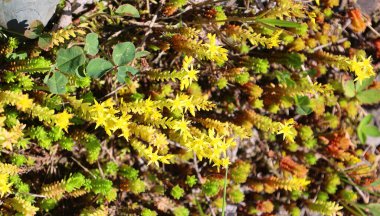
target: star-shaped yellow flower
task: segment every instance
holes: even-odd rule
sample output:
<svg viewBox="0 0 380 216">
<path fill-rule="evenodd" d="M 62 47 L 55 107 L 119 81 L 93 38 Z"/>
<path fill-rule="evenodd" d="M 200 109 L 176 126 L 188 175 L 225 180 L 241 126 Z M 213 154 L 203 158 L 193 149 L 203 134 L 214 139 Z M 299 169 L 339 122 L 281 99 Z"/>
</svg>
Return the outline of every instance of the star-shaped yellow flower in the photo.
<svg viewBox="0 0 380 216">
<path fill-rule="evenodd" d="M 64 112 L 56 114 L 55 117 L 55 122 L 56 126 L 57 126 L 61 129 L 62 129 L 67 132 L 68 126 L 71 125 L 70 120 L 74 115 L 72 114 L 67 113 L 67 112 L 65 109 Z"/>
</svg>

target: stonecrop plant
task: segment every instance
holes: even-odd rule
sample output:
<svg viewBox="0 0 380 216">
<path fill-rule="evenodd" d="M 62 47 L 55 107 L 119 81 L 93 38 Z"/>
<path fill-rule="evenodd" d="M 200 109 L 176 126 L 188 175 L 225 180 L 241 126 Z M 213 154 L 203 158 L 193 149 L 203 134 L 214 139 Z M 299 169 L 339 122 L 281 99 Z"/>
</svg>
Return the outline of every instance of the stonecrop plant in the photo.
<svg viewBox="0 0 380 216">
<path fill-rule="evenodd" d="M 380 215 L 380 163 L 378 105 L 380 101 L 380 84 L 377 75 L 379 61 L 376 48 L 363 38 L 376 31 L 355 3 L 341 4 L 337 0 L 306 1 L 292 0 L 240 1 L 184 0 L 148 1 L 91 1 L 78 12 L 73 9 L 73 21 L 63 28 L 56 28 L 72 2 L 61 0 L 54 17 L 46 27 L 36 19 L 23 34 L 0 27 L 0 215 L 80 215 L 87 216 L 114 215 L 173 216 L 204 215 L 328 215 Z"/>
</svg>

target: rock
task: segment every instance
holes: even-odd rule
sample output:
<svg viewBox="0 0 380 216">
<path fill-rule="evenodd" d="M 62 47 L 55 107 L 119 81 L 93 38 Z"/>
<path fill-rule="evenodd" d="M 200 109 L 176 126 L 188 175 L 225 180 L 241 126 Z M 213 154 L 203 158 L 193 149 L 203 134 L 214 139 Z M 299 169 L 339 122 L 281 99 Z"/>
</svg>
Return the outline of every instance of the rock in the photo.
<svg viewBox="0 0 380 216">
<path fill-rule="evenodd" d="M 377 0 L 358 0 L 357 3 L 360 7 L 363 13 L 364 12 L 365 14 L 372 15 L 376 10 L 380 9 L 380 2 Z"/>
<path fill-rule="evenodd" d="M 33 21 L 38 20 L 42 22 L 44 26 L 47 24 L 55 12 L 57 6 L 60 0 L 0 0 L 0 26 L 16 32 L 23 33 Z"/>
</svg>

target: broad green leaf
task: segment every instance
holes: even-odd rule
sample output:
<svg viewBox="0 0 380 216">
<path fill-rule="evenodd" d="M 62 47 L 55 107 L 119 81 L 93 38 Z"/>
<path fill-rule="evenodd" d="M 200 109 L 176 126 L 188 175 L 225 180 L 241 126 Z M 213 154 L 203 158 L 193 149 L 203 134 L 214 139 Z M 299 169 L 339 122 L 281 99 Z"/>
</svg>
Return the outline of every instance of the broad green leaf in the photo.
<svg viewBox="0 0 380 216">
<path fill-rule="evenodd" d="M 44 28 L 44 26 L 42 22 L 38 20 L 35 20 L 30 24 L 29 29 L 28 29 L 25 31 L 24 36 L 30 39 L 34 39 L 38 38 L 41 34 Z"/>
<path fill-rule="evenodd" d="M 51 93 L 56 94 L 64 94 L 66 91 L 66 85 L 68 82 L 68 80 L 65 75 L 57 71 L 58 72 L 54 72 L 53 76 L 48 79 L 46 83 L 48 86 Z"/>
<path fill-rule="evenodd" d="M 368 89 L 370 90 L 363 91 L 358 93 L 357 96 L 356 96 L 360 103 L 365 104 L 372 104 L 380 102 L 380 89 Z"/>
<path fill-rule="evenodd" d="M 96 59 L 92 59 L 87 66 L 86 70 L 89 76 L 93 78 L 100 78 L 113 68 L 113 64 L 110 62 L 104 59 L 100 58 L 94 58 Z"/>
<path fill-rule="evenodd" d="M 98 53 L 99 49 L 98 47 L 99 45 L 98 35 L 95 33 L 90 33 L 86 35 L 84 51 L 88 54 L 92 56 L 96 55 Z"/>
<path fill-rule="evenodd" d="M 150 52 L 146 51 L 138 51 L 140 52 L 136 52 L 135 57 L 137 59 L 142 58 L 140 57 L 144 57 L 150 54 Z"/>
<path fill-rule="evenodd" d="M 67 49 L 63 49 L 63 48 L 58 51 L 57 56 L 56 65 L 60 71 L 66 73 L 70 74 L 75 75 L 79 67 L 84 64 L 86 59 L 82 48 L 77 46 L 73 46 L 73 47 Z"/>
<path fill-rule="evenodd" d="M 363 80 L 361 83 L 357 81 L 355 84 L 356 91 L 359 92 L 363 91 L 364 90 L 370 85 L 371 85 L 374 79 L 374 76 Z"/>
<path fill-rule="evenodd" d="M 140 72 L 135 68 L 130 66 L 126 66 L 128 72 L 129 72 L 133 75 L 135 75 Z"/>
<path fill-rule="evenodd" d="M 353 80 L 350 80 L 348 81 L 343 84 L 343 88 L 345 96 L 349 98 L 350 98 L 354 97 L 356 93 L 355 89 L 355 85 Z"/>
<path fill-rule="evenodd" d="M 125 43 L 120 43 L 115 46 L 113 50 L 112 57 L 115 64 L 119 66 L 125 65 L 130 62 L 135 58 L 135 46 L 130 42 L 123 42 Z"/>
<path fill-rule="evenodd" d="M 119 68 L 118 66 L 117 79 L 120 83 L 125 83 L 125 80 L 127 76 L 127 70 L 128 72 L 127 66 L 120 66 Z"/>
<path fill-rule="evenodd" d="M 139 11 L 133 6 L 129 4 L 124 4 L 117 8 L 115 12 L 117 13 L 115 14 L 121 15 L 133 17 L 138 18 L 140 17 Z"/>
<path fill-rule="evenodd" d="M 372 125 L 368 125 L 363 128 L 363 132 L 368 136 L 374 137 L 378 137 L 380 136 L 380 132 L 376 126 Z"/>
<path fill-rule="evenodd" d="M 140 72 L 135 68 L 130 66 L 120 66 L 119 68 L 118 66 L 117 78 L 120 83 L 125 83 L 125 80 L 128 76 L 127 72 L 129 72 L 133 75 L 135 75 Z"/>
<path fill-rule="evenodd" d="M 372 115 L 368 115 L 364 117 L 360 122 L 357 128 L 357 134 L 359 139 L 362 144 L 364 144 L 365 143 L 367 138 L 366 134 L 364 130 L 366 126 L 370 123 L 373 117 Z"/>
<path fill-rule="evenodd" d="M 379 216 L 380 214 L 380 203 L 371 203 L 367 205 L 366 204 L 366 208 L 370 211 L 373 216 Z"/>
<path fill-rule="evenodd" d="M 44 34 L 40 36 L 38 42 L 38 46 L 42 49 L 46 51 L 50 48 L 52 41 L 52 36 L 48 34 Z"/>
<path fill-rule="evenodd" d="M 380 179 L 377 179 L 377 180 L 371 183 L 370 185 L 373 187 L 379 186 L 380 184 Z"/>
<path fill-rule="evenodd" d="M 268 25 L 281 27 L 296 28 L 300 28 L 301 26 L 301 24 L 295 22 L 283 20 L 267 18 L 261 18 L 263 19 L 258 19 L 255 21 L 263 23 Z"/>
<path fill-rule="evenodd" d="M 312 111 L 311 107 L 310 106 L 310 99 L 306 96 L 296 96 L 295 98 L 295 102 L 297 107 L 296 112 L 301 115 L 307 115 L 311 113 Z"/>
<path fill-rule="evenodd" d="M 276 61 L 289 67 L 296 69 L 300 69 L 302 64 L 303 64 L 300 54 L 296 53 L 287 53 L 285 54 L 276 56 Z"/>
</svg>

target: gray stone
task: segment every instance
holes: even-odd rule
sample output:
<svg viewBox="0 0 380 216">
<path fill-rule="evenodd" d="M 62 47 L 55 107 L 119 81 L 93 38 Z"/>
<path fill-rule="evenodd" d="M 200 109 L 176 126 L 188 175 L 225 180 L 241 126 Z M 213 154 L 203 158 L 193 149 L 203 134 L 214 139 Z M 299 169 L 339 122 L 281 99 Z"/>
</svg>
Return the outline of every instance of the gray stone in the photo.
<svg viewBox="0 0 380 216">
<path fill-rule="evenodd" d="M 60 0 L 0 0 L 0 26 L 20 33 L 23 33 L 33 21 L 38 20 L 42 22 L 44 26 L 47 24 L 55 12 L 56 7 Z"/>
</svg>

